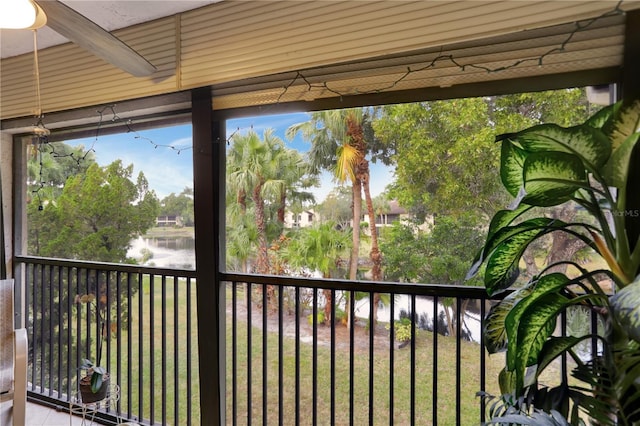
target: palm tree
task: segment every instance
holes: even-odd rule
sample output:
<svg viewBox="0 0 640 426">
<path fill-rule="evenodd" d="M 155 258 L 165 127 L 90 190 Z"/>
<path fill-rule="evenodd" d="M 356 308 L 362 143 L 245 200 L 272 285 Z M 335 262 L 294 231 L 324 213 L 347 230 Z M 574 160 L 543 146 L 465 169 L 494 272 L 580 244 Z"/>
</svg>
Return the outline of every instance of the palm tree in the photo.
<svg viewBox="0 0 640 426">
<path fill-rule="evenodd" d="M 313 194 L 305 189 L 315 186 L 319 186 L 319 180 L 316 174 L 311 176 L 308 164 L 300 153 L 294 149 L 284 149 L 278 156 L 279 166 L 278 177 L 283 183 L 281 192 L 277 201 L 277 218 L 278 222 L 282 227 L 284 224 L 286 207 L 293 205 L 302 205 L 316 202 Z"/>
<path fill-rule="evenodd" d="M 252 209 L 247 212 L 246 207 L 228 200 L 227 204 L 226 227 L 226 240 L 227 268 L 231 270 L 238 270 L 243 273 L 249 273 L 249 263 L 250 259 L 255 257 L 257 242 L 257 230 Z"/>
<path fill-rule="evenodd" d="M 284 181 L 278 178 L 280 173 L 280 160 L 286 153 L 286 149 L 282 140 L 274 135 L 271 129 L 267 129 L 263 135 L 263 141 L 254 130 L 242 135 L 238 134 L 233 137 L 233 144 L 228 154 L 227 167 L 227 178 L 229 190 L 234 193 L 242 214 L 246 214 L 249 199 L 252 203 L 256 227 L 257 249 L 256 272 L 266 274 L 270 272 L 268 253 L 267 219 L 265 211 L 267 199 L 273 200 L 278 199 L 283 191 Z"/>
<path fill-rule="evenodd" d="M 312 146 L 308 154 L 310 163 L 315 172 L 321 169 L 333 170 L 338 181 L 343 183 L 350 179 L 352 186 L 352 229 L 352 247 L 349 272 L 349 279 L 353 280 L 357 279 L 357 272 L 360 242 L 360 224 L 362 212 L 362 196 L 363 192 L 371 225 L 371 245 L 370 258 L 372 262 L 372 280 L 377 281 L 381 280 L 381 254 L 379 249 L 377 231 L 375 224 L 375 215 L 369 187 L 370 177 L 369 162 L 366 157 L 370 149 L 370 144 L 365 135 L 365 130 L 369 124 L 367 115 L 362 108 L 352 108 L 348 109 L 315 112 L 311 114 L 311 120 L 291 126 L 287 130 L 286 135 L 291 140 L 299 131 L 305 139 L 312 141 Z M 374 293 L 374 322 L 377 315 L 378 295 Z"/>
<path fill-rule="evenodd" d="M 332 272 L 336 270 L 342 262 L 343 256 L 348 253 L 349 239 L 349 233 L 338 229 L 337 224 L 331 220 L 310 227 L 302 228 L 295 232 L 295 236 L 291 240 L 284 254 L 290 266 L 296 268 L 308 268 L 322 273 L 323 278 L 332 278 Z M 325 300 L 324 312 L 326 323 L 330 321 L 333 303 L 332 290 L 322 289 Z"/>
</svg>

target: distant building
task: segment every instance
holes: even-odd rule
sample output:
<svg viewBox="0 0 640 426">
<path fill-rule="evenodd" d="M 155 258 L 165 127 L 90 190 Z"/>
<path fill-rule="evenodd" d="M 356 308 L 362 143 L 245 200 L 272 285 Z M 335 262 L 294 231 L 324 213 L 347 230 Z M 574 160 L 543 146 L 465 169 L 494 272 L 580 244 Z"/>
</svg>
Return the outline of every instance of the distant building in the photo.
<svg viewBox="0 0 640 426">
<path fill-rule="evenodd" d="M 301 228 L 308 227 L 312 225 L 316 219 L 316 213 L 312 210 L 306 210 L 301 212 L 295 213 L 288 210 L 285 214 L 285 222 L 284 224 L 285 228 Z"/>
<path fill-rule="evenodd" d="M 393 200 L 388 202 L 384 211 L 375 211 L 375 223 L 378 228 L 390 226 L 395 222 L 400 221 L 409 217 L 408 212 L 402 207 L 399 204 L 396 200 Z M 369 224 L 369 217 L 366 211 L 366 206 L 363 205 L 363 210 L 362 223 Z"/>
<path fill-rule="evenodd" d="M 177 215 L 166 215 L 162 216 L 158 216 L 156 219 L 156 227 L 180 227 L 184 225 L 183 222 L 182 217 Z"/>
<path fill-rule="evenodd" d="M 387 211 L 380 213 L 376 213 L 376 226 L 389 226 L 398 221 L 408 218 L 408 212 L 404 208 L 400 206 L 397 200 L 393 200 L 388 202 L 388 207 Z M 368 216 L 364 219 L 368 222 Z"/>
<path fill-rule="evenodd" d="M 411 217 L 408 211 L 399 205 L 398 201 L 393 200 L 388 202 L 384 211 L 376 211 L 375 222 L 377 227 L 380 228 L 392 226 L 394 222 L 407 220 Z M 316 222 L 320 222 L 323 220 L 318 213 L 311 209 L 295 213 L 288 210 L 285 214 L 285 228 L 303 228 L 311 226 Z M 369 224 L 369 216 L 363 203 L 363 210 L 361 220 L 361 224 L 367 224 L 367 229 Z M 348 226 L 352 226 L 352 221 L 349 221 Z"/>
</svg>

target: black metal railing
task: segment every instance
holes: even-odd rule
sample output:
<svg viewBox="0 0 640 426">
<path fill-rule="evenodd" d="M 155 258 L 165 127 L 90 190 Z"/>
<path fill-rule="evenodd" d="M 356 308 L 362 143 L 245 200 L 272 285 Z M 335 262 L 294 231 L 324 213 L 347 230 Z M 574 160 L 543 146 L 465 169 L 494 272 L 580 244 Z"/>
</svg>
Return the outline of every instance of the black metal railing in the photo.
<svg viewBox="0 0 640 426">
<path fill-rule="evenodd" d="M 226 417 L 229 424 L 478 424 L 485 416 L 484 406 L 476 395 L 478 391 L 498 391 L 496 379 L 502 361 L 489 362 L 483 347 L 481 328 L 488 302 L 484 288 L 473 287 L 317 280 L 223 274 L 227 287 L 227 398 Z M 369 319 L 374 317 L 373 294 L 381 295 L 375 328 Z M 333 309 L 323 310 L 327 300 Z"/>
<path fill-rule="evenodd" d="M 490 302 L 483 287 L 358 282 L 220 273 L 226 308 L 226 342 L 221 342 L 226 358 L 226 376 L 221 380 L 226 388 L 225 407 L 221 407 L 228 424 L 479 424 L 486 416 L 484 405 L 476 392 L 498 393 L 497 376 L 505 361 L 500 355 L 487 356 L 480 331 Z M 200 424 L 195 272 L 21 256 L 17 258 L 25 277 L 27 316 L 30 343 L 29 398 L 63 408 L 77 389 L 82 358 L 97 358 L 99 335 L 103 335 L 102 362 L 122 391 L 117 406 L 98 414 L 103 421 L 114 423 L 118 418 L 144 424 L 192 425 Z M 557 375 L 549 380 L 567 380 L 567 360 L 558 360 Z"/>
<path fill-rule="evenodd" d="M 109 371 L 112 383 L 120 386 L 120 398 L 116 406 L 97 414 L 105 422 L 115 422 L 117 417 L 143 424 L 199 424 L 197 338 L 194 272 L 145 267 L 29 257 L 19 257 L 17 261 L 23 264 L 26 286 L 25 299 L 30 346 L 29 363 L 29 398 L 65 409 L 70 398 L 77 393 L 77 383 L 83 373 L 78 368 L 85 357 L 96 362 L 101 349 L 101 364 Z"/>
</svg>

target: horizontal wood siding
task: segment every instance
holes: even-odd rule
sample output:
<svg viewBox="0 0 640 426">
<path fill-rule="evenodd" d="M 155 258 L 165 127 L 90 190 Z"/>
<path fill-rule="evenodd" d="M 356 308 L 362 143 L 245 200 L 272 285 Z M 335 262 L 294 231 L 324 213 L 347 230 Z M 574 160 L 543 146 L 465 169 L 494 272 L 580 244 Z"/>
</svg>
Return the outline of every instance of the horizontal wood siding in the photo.
<svg viewBox="0 0 640 426">
<path fill-rule="evenodd" d="M 531 32 L 524 31 L 598 16 L 615 8 L 616 2 L 529 1 L 244 1 L 225 0 L 202 8 L 113 32 L 158 68 L 158 72 L 147 78 L 134 78 L 73 44 L 52 47 L 39 52 L 42 104 L 45 113 L 169 93 L 212 85 L 216 108 L 223 108 L 335 96 L 332 90 L 342 93 L 358 93 L 381 90 L 444 86 L 621 65 L 625 17 L 619 16 L 599 21 L 587 30 L 577 33 L 565 51 L 548 56 L 540 68 L 537 63 L 527 63 L 515 69 L 494 74 L 470 68 L 464 70 L 449 61 L 441 61 L 394 84 L 406 70 L 424 68 L 440 54 L 454 54 L 455 60 L 497 68 L 525 58 L 534 57 L 558 46 L 576 28 L 572 24 Z M 30 116 L 35 111 L 35 93 L 33 55 L 29 54 L 1 60 L 0 117 L 5 118 Z M 318 87 L 311 88 L 304 80 L 292 81 L 298 70 Z M 622 8 L 640 8 L 640 1 L 624 1 Z M 292 85 L 284 95 L 284 85 Z"/>
<path fill-rule="evenodd" d="M 469 83 L 494 81 L 551 74 L 566 73 L 588 69 L 600 69 L 618 66 L 623 58 L 624 17 L 618 16 L 600 21 L 589 29 L 575 34 L 562 52 L 556 52 L 545 57 L 540 67 L 537 59 L 564 43 L 574 25 L 562 25 L 514 35 L 502 36 L 453 45 L 444 50 L 428 49 L 422 53 L 415 53 L 362 62 L 356 62 L 302 71 L 300 75 L 285 73 L 281 75 L 281 80 L 263 83 L 258 79 L 214 87 L 214 106 L 223 109 L 251 105 L 266 105 L 277 99 L 281 102 L 315 99 L 334 96 L 338 93 L 345 95 L 373 93 L 383 90 L 405 90 L 429 87 L 446 87 Z M 515 62 L 527 58 L 533 59 L 513 68 Z M 498 72 L 489 72 L 485 69 L 496 70 L 507 68 Z"/>
<path fill-rule="evenodd" d="M 249 2 L 222 2 L 216 14 L 185 13 L 183 22 L 182 57 L 183 87 L 187 88 L 235 80 L 403 52 L 507 33 L 534 27 L 543 21 L 547 25 L 599 13 L 613 6 L 595 2 L 579 3 L 562 1 L 548 2 L 488 2 L 484 1 L 458 2 L 404 2 L 400 1 L 364 2 L 345 2 L 307 2 Z"/>
</svg>

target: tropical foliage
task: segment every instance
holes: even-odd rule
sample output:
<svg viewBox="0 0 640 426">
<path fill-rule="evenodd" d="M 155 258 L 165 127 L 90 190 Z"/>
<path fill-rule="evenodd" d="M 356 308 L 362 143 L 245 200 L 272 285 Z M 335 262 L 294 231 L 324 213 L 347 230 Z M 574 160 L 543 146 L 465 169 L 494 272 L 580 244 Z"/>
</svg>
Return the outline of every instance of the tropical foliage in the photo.
<svg viewBox="0 0 640 426">
<path fill-rule="evenodd" d="M 362 212 L 362 200 L 363 194 L 370 225 L 375 223 L 375 213 L 370 188 L 370 175 L 369 158 L 376 150 L 368 111 L 361 108 L 348 108 L 350 109 L 335 110 L 312 113 L 311 120 L 291 126 L 287 131 L 287 137 L 291 139 L 300 131 L 304 138 L 313 142 L 308 157 L 313 169 L 318 170 L 322 168 L 333 171 L 339 183 L 351 182 L 352 190 L 352 242 L 349 269 L 349 279 L 353 280 L 357 278 L 360 244 L 360 227 Z M 382 278 L 382 254 L 379 248 L 377 229 L 375 225 L 370 227 L 371 246 L 369 256 L 371 263 L 371 279 L 379 282 Z M 377 310 L 381 295 L 374 293 L 372 302 L 374 309 L 374 323 L 377 316 Z"/>
<path fill-rule="evenodd" d="M 470 256 L 482 246 L 482 234 L 476 225 L 477 219 L 469 214 L 464 214 L 457 217 L 449 216 L 439 216 L 428 229 L 423 229 L 415 223 L 397 222 L 386 230 L 381 248 L 385 255 L 383 263 L 387 279 L 392 281 L 428 283 L 447 283 L 461 285 L 465 283 L 465 276 L 474 259 Z M 454 334 L 456 318 L 455 312 L 456 306 L 451 299 L 442 299 L 449 336 Z M 480 285 L 479 280 L 467 281 L 467 285 Z M 463 311 L 467 307 L 467 300 L 462 305 Z"/>
<path fill-rule="evenodd" d="M 427 214 L 450 215 L 465 211 L 477 212 L 479 216 L 490 216 L 502 205 L 505 197 L 494 172 L 498 169 L 497 150 L 493 142 L 495 131 L 492 119 L 494 105 L 483 98 L 452 100 L 383 106 L 380 116 L 374 123 L 376 134 L 393 153 L 390 158 L 396 165 L 396 178 L 391 187 L 392 196 L 422 219 Z"/>
<path fill-rule="evenodd" d="M 385 230 L 383 242 L 380 247 L 385 255 L 383 263 L 387 280 L 402 282 L 440 283 L 464 284 L 466 274 L 472 263 L 473 259 L 469 254 L 478 250 L 482 245 L 483 235 L 476 225 L 476 220 L 468 215 L 463 215 L 459 217 L 447 216 L 437 217 L 433 224 L 427 229 L 422 228 L 420 224 L 407 222 L 397 222 Z"/>
<path fill-rule="evenodd" d="M 133 180 L 133 165 L 124 166 L 119 159 L 105 167 L 101 167 L 97 163 L 89 161 L 85 170 L 81 173 L 69 175 L 70 169 L 65 169 L 66 180 L 61 188 L 54 184 L 50 185 L 51 190 L 35 192 L 37 196 L 32 199 L 28 206 L 29 232 L 29 252 L 34 255 L 111 262 L 132 263 L 126 256 L 132 238 L 141 235 L 155 223 L 159 206 L 159 201 L 142 173 Z"/>
<path fill-rule="evenodd" d="M 636 171 L 638 164 L 629 160 L 640 135 L 640 101 L 631 106 L 624 107 L 619 103 L 601 110 L 581 125 L 566 128 L 555 124 L 536 125 L 516 133 L 503 134 L 497 138 L 501 145 L 500 175 L 503 184 L 514 199 L 513 209 L 497 211 L 490 224 L 486 241 L 470 274 L 476 273 L 480 264 L 485 264 L 484 281 L 489 295 L 505 294 L 504 298 L 490 310 L 484 331 L 486 344 L 490 352 L 506 351 L 506 364 L 500 376 L 502 409 L 496 410 L 494 400 L 491 412 L 499 416 L 494 421 L 506 423 L 526 420 L 526 424 L 546 424 L 560 415 L 574 424 L 581 423 L 580 412 L 585 413 L 600 424 L 637 424 L 640 419 L 640 242 L 637 224 L 640 212 L 630 207 L 638 181 Z M 528 246 L 550 233 L 564 233 L 573 236 L 600 256 L 608 267 L 589 269 L 569 258 L 560 259 L 548 266 L 522 286 L 517 279 L 523 254 Z M 573 306 L 586 307 L 605 324 L 604 333 L 593 332 L 577 336 L 558 336 L 553 333 L 563 312 Z M 566 382 L 549 389 L 538 382 L 540 375 L 558 356 L 569 356 L 576 364 L 573 375 L 581 384 L 573 385 Z M 589 220 L 567 222 L 547 216 L 549 208 L 574 202 L 589 215 Z M 601 348 L 585 360 L 575 349 L 582 341 L 593 341 Z M 570 266 L 568 273 L 557 272 L 557 265 Z"/>
<path fill-rule="evenodd" d="M 283 141 L 268 128 L 261 137 L 254 131 L 235 135 L 227 156 L 227 214 L 228 236 L 227 242 L 228 252 L 239 259 L 242 272 L 249 271 L 248 260 L 255 259 L 254 272 L 266 274 L 272 273 L 269 257 L 269 245 L 281 234 L 284 223 L 284 211 L 290 200 L 312 199 L 311 195 L 303 191 L 303 187 L 314 183 L 313 179 L 308 179 L 309 169 L 301 154 L 285 146 Z"/>
<path fill-rule="evenodd" d="M 317 171 L 324 169 L 332 171 L 339 183 L 350 182 L 352 187 L 352 249 L 349 272 L 349 279 L 356 280 L 360 245 L 360 225 L 362 213 L 362 199 L 364 194 L 366 210 L 371 223 L 375 223 L 375 214 L 370 189 L 370 173 L 368 156 L 375 152 L 374 140 L 369 115 L 362 107 L 311 113 L 311 120 L 294 125 L 287 129 L 287 137 L 292 139 L 299 131 L 306 140 L 310 140 L 312 145 L 308 155 L 309 161 L 313 170 Z M 373 265 L 372 280 L 381 280 L 381 254 L 379 250 L 377 231 L 374 226 L 370 228 L 372 244 L 371 242 L 370 258 Z"/>
<path fill-rule="evenodd" d="M 337 276 L 336 271 L 343 269 L 348 257 L 350 242 L 350 232 L 340 230 L 335 222 L 327 221 L 292 232 L 285 250 L 281 253 L 288 266 L 298 271 L 296 275 L 304 275 L 304 270 L 321 272 L 323 278 L 331 278 Z M 324 321 L 328 322 L 331 318 L 333 295 L 332 291 L 328 289 L 323 289 L 323 295 L 325 300 L 324 313 Z"/>
</svg>

